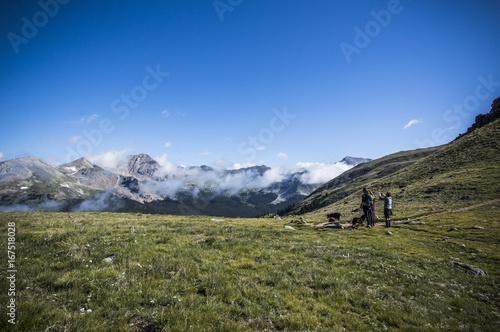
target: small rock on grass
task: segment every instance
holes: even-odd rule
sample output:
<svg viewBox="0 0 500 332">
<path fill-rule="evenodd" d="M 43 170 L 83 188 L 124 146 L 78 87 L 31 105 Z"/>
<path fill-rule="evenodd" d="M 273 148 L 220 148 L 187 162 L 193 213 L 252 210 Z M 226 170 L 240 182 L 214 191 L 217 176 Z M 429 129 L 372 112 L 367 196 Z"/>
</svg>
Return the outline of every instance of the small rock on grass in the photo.
<svg viewBox="0 0 500 332">
<path fill-rule="evenodd" d="M 117 256 L 116 254 L 112 254 L 112 255 L 103 259 L 102 261 L 108 263 L 112 263 L 116 260 Z"/>
</svg>

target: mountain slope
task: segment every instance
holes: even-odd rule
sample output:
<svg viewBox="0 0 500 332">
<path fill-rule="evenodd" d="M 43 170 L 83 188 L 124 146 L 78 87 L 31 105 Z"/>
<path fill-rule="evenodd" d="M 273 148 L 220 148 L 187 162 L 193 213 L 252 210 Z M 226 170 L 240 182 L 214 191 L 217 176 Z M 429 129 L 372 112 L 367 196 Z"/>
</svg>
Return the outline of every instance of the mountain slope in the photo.
<svg viewBox="0 0 500 332">
<path fill-rule="evenodd" d="M 84 158 L 81 158 L 69 163 L 64 164 L 59 167 L 62 172 L 78 179 L 79 183 L 96 190 L 106 190 L 110 188 L 114 188 L 120 181 L 120 176 L 92 164 Z"/>
<path fill-rule="evenodd" d="M 49 200 L 55 200 L 60 201 L 70 199 L 81 198 L 85 199 L 93 196 L 95 192 L 93 189 L 79 183 L 77 179 L 65 173 L 57 167 L 51 166 L 34 157 L 25 157 L 6 161 L 0 163 L 0 205 L 25 204 L 29 204 L 34 205 Z"/>
<path fill-rule="evenodd" d="M 396 165 L 388 165 L 382 162 L 386 157 L 357 167 L 324 185 L 297 206 L 310 207 L 302 212 L 309 212 L 307 216 L 311 218 L 324 218 L 325 213 L 340 212 L 345 216 L 360 215 L 359 208 L 362 187 L 366 186 L 376 194 L 379 191 L 390 191 L 393 196 L 395 217 L 400 218 L 426 213 L 425 211 L 449 210 L 498 198 L 500 193 L 500 119 L 497 119 L 444 146 L 435 148 L 435 151 L 393 172 L 390 169 Z M 352 179 L 359 186 L 338 184 L 343 179 L 366 168 L 371 168 L 371 172 L 362 172 Z M 381 214 L 381 206 L 378 202 L 376 212 Z M 419 151 L 426 152 L 431 152 L 433 148 Z"/>
</svg>

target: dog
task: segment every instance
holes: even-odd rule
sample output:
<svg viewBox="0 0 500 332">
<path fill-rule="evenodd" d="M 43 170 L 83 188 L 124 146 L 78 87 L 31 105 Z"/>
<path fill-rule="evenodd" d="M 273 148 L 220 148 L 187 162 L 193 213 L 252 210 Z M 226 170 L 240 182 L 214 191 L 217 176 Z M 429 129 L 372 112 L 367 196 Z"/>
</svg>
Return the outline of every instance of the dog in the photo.
<svg viewBox="0 0 500 332">
<path fill-rule="evenodd" d="M 365 222 L 366 217 L 367 216 L 363 215 L 360 217 L 354 217 L 352 221 L 352 227 L 357 227 L 361 225 Z"/>
<path fill-rule="evenodd" d="M 333 218 L 336 221 L 340 222 L 342 219 L 342 217 L 340 213 L 331 213 L 326 215 L 329 220 Z"/>
</svg>

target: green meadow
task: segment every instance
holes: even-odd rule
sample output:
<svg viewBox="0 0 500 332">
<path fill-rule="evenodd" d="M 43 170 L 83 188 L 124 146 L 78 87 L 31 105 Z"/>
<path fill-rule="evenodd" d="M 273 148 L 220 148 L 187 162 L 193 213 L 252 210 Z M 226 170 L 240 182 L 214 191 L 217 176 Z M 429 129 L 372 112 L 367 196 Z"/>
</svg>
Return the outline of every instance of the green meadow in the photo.
<svg viewBox="0 0 500 332">
<path fill-rule="evenodd" d="M 190 217 L 159 215 L 98 213 L 1 213 L 1 268 L 7 272 L 7 224 L 14 222 L 16 226 L 16 314 L 15 325 L 8 322 L 7 310 L 9 282 L 5 277 L 0 281 L 2 310 L 0 330 L 11 331 L 342 331 L 423 331 L 444 330 L 467 331 L 498 331 L 500 324 L 500 206 L 498 202 L 467 211 L 436 213 L 413 220 L 400 220 L 390 230 L 393 235 L 389 235 L 386 228 L 326 229 L 293 225 L 294 230 L 286 229 L 290 219 L 235 219 L 194 216 Z M 453 265 L 453 261 L 471 264 L 488 272 L 488 276 L 471 275 Z M 109 264 L 102 260 L 114 254 L 117 260 Z"/>
</svg>

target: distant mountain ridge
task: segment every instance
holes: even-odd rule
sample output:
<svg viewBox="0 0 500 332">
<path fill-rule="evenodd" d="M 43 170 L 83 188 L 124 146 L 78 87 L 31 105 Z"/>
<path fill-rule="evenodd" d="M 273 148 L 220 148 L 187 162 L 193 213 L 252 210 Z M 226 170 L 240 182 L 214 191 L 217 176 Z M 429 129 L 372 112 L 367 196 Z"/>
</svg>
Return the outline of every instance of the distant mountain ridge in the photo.
<svg viewBox="0 0 500 332">
<path fill-rule="evenodd" d="M 221 216 L 238 216 L 245 217 L 274 212 L 278 208 L 303 199 L 323 183 L 304 183 L 304 176 L 309 174 L 306 169 L 280 175 L 277 179 L 273 179 L 269 172 L 273 169 L 264 165 L 236 169 L 220 170 L 204 165 L 200 166 L 182 167 L 165 172 L 160 164 L 148 155 L 142 153 L 129 156 L 115 169 L 104 169 L 83 158 L 58 166 L 51 166 L 34 157 L 27 157 L 9 160 L 0 163 L 0 210 L 14 210 L 44 209 L 48 201 L 52 210 L 67 211 L 84 210 L 92 205 L 83 203 L 89 200 L 99 200 L 101 207 L 106 211 L 113 211 L 182 214 L 211 214 Z M 346 157 L 338 164 L 350 169 L 357 163 L 366 161 L 362 158 Z"/>
<path fill-rule="evenodd" d="M 344 158 L 339 162 L 344 163 L 347 165 L 356 166 L 356 165 L 371 161 L 371 159 L 363 158 L 359 158 L 347 156 Z"/>
</svg>

